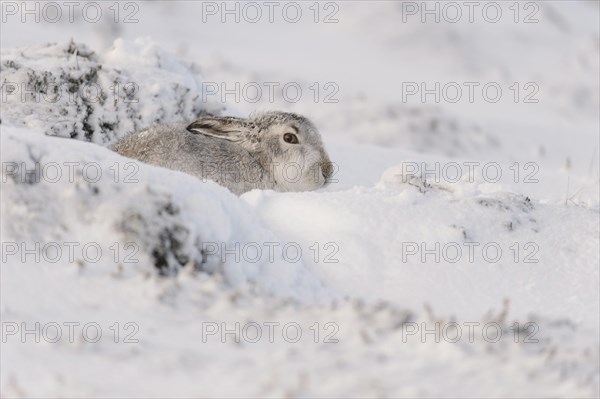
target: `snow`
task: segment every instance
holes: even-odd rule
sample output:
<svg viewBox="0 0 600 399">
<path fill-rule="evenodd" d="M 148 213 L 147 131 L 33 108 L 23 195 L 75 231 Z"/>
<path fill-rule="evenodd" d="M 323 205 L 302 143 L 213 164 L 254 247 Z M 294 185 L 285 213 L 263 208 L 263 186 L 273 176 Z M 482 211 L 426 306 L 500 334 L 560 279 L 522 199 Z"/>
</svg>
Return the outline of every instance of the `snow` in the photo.
<svg viewBox="0 0 600 399">
<path fill-rule="evenodd" d="M 24 23 L 10 17 L 2 24 L 1 203 L 2 252 L 0 310 L 2 325 L 0 391 L 3 397 L 213 397 L 217 396 L 364 397 L 597 397 L 599 393 L 600 223 L 598 3 L 549 1 L 539 4 L 539 24 L 514 24 L 507 4 L 502 3 L 507 17 L 499 23 L 421 23 L 418 19 L 402 24 L 402 2 L 340 2 L 337 24 L 297 23 L 222 23 L 216 18 L 200 24 L 201 3 L 146 2 L 139 5 L 138 24 L 113 24 L 107 2 L 101 22 Z M 159 123 L 189 121 L 205 112 L 244 115 L 258 109 L 281 109 L 303 113 L 316 122 L 336 169 L 336 182 L 313 192 L 285 193 L 255 190 L 238 197 L 214 183 L 121 157 L 105 147 L 129 132 Z M 398 82 L 498 81 L 506 92 L 502 102 L 421 103 L 418 98 L 403 102 Z M 299 102 L 288 102 L 277 90 L 275 100 L 235 101 L 207 93 L 207 84 L 225 83 L 231 88 L 235 82 L 297 82 L 304 94 Z M 513 103 L 509 85 L 534 81 L 540 87 L 538 104 Z M 323 96 L 327 81 L 337 84 L 336 102 L 315 101 L 310 86 L 317 82 Z M 96 103 L 66 92 L 92 82 L 102 94 Z M 10 83 L 35 85 L 40 101 L 7 90 Z M 53 81 L 68 90 L 56 101 L 46 101 L 44 87 Z M 138 92 L 113 99 L 114 86 L 137 83 Z M 92 322 L 103 334 L 94 343 L 94 326 L 83 332 Z M 63 336 L 51 343 L 57 325 Z M 38 322 L 40 342 L 32 331 Z"/>
<path fill-rule="evenodd" d="M 2 76 L 4 84 L 5 107 L 2 118 L 10 124 L 36 127 L 51 135 L 91 140 L 98 143 L 106 143 L 127 133 L 147 126 L 153 123 L 172 123 L 190 120 L 202 111 L 219 113 L 223 106 L 202 103 L 201 81 L 195 66 L 170 57 L 146 39 L 141 38 L 132 43 L 116 40 L 111 50 L 99 57 L 85 45 L 78 45 L 73 42 L 32 46 L 25 50 L 17 49 L 4 51 L 2 56 L 11 61 L 2 67 Z"/>
</svg>

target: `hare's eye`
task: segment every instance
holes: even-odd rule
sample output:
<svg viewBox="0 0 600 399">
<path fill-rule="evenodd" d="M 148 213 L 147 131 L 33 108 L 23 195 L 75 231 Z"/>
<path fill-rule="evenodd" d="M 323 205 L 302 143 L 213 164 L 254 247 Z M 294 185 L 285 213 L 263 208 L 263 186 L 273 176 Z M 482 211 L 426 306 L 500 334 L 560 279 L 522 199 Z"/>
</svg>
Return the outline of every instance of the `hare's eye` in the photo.
<svg viewBox="0 0 600 399">
<path fill-rule="evenodd" d="M 289 133 L 285 133 L 283 137 L 284 141 L 287 143 L 293 144 L 297 144 L 299 142 L 297 137 L 295 134 Z"/>
</svg>

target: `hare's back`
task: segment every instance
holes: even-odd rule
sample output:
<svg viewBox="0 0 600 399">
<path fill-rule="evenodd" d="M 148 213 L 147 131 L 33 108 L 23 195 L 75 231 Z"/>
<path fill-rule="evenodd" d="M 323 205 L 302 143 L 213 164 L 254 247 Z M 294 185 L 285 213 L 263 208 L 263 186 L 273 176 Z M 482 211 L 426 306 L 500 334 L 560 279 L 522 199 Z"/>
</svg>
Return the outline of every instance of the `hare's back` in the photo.
<svg viewBox="0 0 600 399">
<path fill-rule="evenodd" d="M 131 134 L 123 138 L 111 147 L 113 150 L 122 155 L 128 157 L 151 163 L 162 163 L 161 160 L 165 160 L 177 153 L 189 149 L 189 141 L 196 141 L 191 133 L 187 131 L 185 125 L 159 125 L 137 132 Z"/>
</svg>

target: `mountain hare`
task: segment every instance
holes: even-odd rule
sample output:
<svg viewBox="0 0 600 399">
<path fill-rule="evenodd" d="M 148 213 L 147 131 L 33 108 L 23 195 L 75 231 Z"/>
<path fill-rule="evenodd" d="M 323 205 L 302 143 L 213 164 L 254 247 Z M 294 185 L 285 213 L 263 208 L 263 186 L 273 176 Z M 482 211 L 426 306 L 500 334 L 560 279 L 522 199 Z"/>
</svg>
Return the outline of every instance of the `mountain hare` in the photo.
<svg viewBox="0 0 600 399">
<path fill-rule="evenodd" d="M 182 125 L 170 125 L 156 126 L 127 136 L 112 146 L 113 150 L 122 155 L 148 163 L 188 173 L 204 180 L 210 179 L 226 187 L 237 195 L 256 188 L 280 191 L 306 191 L 316 189 L 324 185 L 333 174 L 333 166 L 323 146 L 318 131 L 308 119 L 298 114 L 282 112 L 268 112 L 252 115 L 248 118 L 208 116 L 199 118 L 188 126 Z"/>
</svg>

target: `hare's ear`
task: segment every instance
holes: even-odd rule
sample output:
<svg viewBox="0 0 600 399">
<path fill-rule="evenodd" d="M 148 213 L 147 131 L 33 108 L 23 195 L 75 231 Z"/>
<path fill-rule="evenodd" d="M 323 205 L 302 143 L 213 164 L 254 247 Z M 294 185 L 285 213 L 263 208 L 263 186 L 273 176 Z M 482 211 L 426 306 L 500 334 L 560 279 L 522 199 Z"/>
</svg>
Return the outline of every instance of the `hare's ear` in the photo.
<svg viewBox="0 0 600 399">
<path fill-rule="evenodd" d="M 191 123 L 187 128 L 188 131 L 195 134 L 200 134 L 232 141 L 239 141 L 243 140 L 245 131 L 248 129 L 244 126 L 244 119 L 233 117 L 218 117 L 209 116 L 205 117 L 202 117 Z"/>
</svg>

